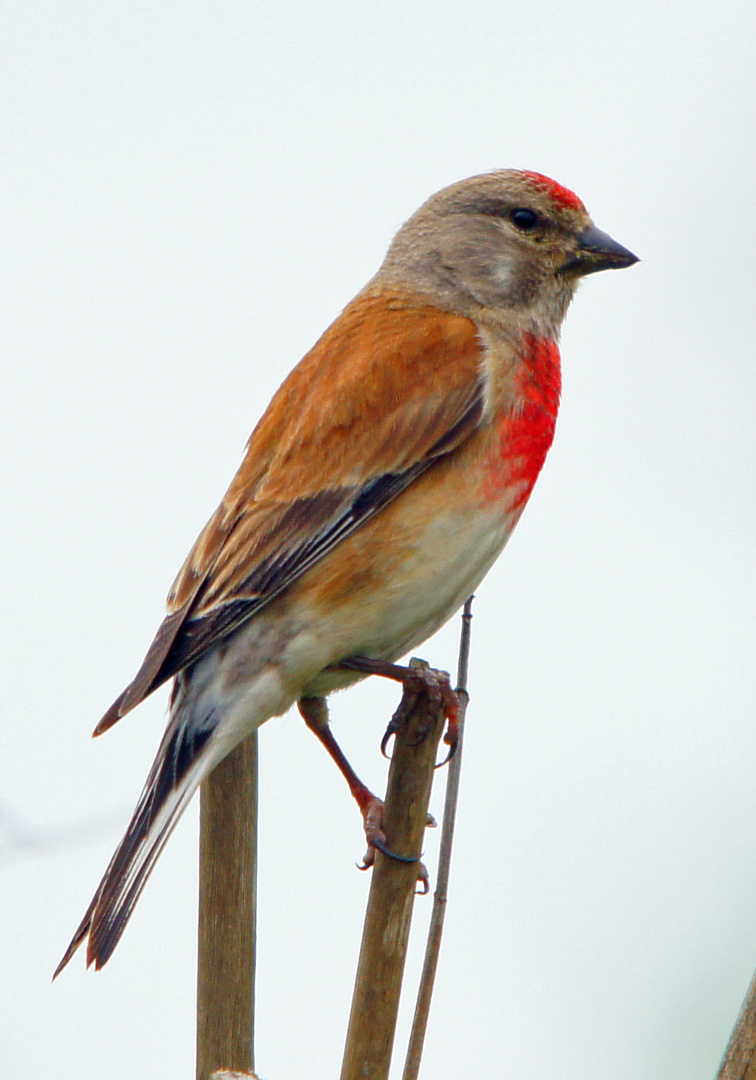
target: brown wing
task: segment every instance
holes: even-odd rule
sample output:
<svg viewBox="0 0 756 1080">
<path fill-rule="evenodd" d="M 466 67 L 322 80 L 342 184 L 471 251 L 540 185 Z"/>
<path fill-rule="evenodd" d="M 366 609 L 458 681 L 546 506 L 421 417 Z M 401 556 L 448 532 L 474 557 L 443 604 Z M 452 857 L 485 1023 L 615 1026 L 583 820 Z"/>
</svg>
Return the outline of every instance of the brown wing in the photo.
<svg viewBox="0 0 756 1080">
<path fill-rule="evenodd" d="M 250 438 L 244 460 L 221 505 L 196 542 L 171 591 L 168 613 L 135 679 L 103 717 L 94 734 L 100 734 L 147 695 L 241 625 L 340 542 L 404 490 L 439 457 L 459 446 L 479 423 L 483 406 L 480 342 L 474 322 L 385 291 L 366 291 L 352 302 L 283 383 Z"/>
</svg>

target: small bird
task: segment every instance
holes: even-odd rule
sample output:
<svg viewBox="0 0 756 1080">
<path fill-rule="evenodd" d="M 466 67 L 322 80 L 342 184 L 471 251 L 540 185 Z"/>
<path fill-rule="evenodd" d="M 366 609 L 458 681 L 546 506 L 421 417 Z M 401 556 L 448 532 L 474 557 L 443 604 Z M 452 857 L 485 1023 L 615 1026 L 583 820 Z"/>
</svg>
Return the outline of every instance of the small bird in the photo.
<svg viewBox="0 0 756 1080">
<path fill-rule="evenodd" d="M 131 822 L 55 975 L 87 938 L 87 965 L 104 966 L 116 946 L 155 862 L 198 785 L 238 743 L 269 718 L 283 714 L 294 702 L 343 769 L 375 839 L 375 800 L 352 772 L 329 731 L 325 696 L 372 673 L 402 677 L 396 662 L 445 623 L 480 584 L 519 520 L 552 442 L 560 397 L 559 329 L 580 277 L 592 272 L 632 265 L 638 258 L 595 226 L 578 196 L 537 171 L 500 170 L 461 181 L 434 194 L 398 231 L 379 270 L 284 381 L 250 437 L 243 462 L 216 512 L 202 531 L 170 591 L 165 618 L 138 672 L 94 729 L 97 736 L 173 677 L 169 722 Z"/>
</svg>

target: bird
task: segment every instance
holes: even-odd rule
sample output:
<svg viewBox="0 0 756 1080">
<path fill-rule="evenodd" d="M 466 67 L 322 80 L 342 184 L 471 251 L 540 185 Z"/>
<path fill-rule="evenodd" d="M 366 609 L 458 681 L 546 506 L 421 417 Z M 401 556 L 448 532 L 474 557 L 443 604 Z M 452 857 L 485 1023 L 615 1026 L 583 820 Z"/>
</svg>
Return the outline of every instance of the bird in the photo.
<svg viewBox="0 0 756 1080">
<path fill-rule="evenodd" d="M 374 673 L 403 678 L 397 662 L 445 623 L 473 593 L 502 550 L 524 510 L 553 440 L 561 391 L 559 330 L 580 278 L 597 271 L 631 266 L 638 258 L 595 225 L 580 198 L 563 185 L 536 171 L 502 169 L 461 180 L 432 195 L 397 232 L 377 273 L 340 314 L 279 387 L 248 441 L 245 456 L 222 501 L 196 541 L 170 590 L 165 617 L 136 675 L 99 722 L 94 734 L 104 732 L 168 680 L 173 680 L 168 723 L 133 817 L 56 972 L 56 977 L 86 939 L 86 963 L 100 969 L 111 956 L 159 855 L 198 785 L 235 746 L 268 719 L 284 714 L 294 703 L 344 771 L 367 821 L 375 807 L 333 740 L 328 724 L 326 696 Z M 451 720 L 455 710 L 441 687 Z"/>
</svg>

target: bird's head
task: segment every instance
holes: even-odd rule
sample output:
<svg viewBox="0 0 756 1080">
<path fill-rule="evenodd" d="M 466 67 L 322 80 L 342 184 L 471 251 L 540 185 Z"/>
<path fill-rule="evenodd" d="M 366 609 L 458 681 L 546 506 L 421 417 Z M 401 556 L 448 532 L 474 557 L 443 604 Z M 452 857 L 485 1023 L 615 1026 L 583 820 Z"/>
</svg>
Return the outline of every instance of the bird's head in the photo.
<svg viewBox="0 0 756 1080">
<path fill-rule="evenodd" d="M 378 277 L 424 293 L 442 306 L 461 314 L 519 310 L 526 311 L 546 330 L 556 333 L 580 277 L 599 270 L 626 267 L 637 261 L 637 257 L 594 225 L 581 200 L 574 193 L 538 172 L 502 170 L 466 179 L 433 195 L 400 229 L 390 248 Z"/>
</svg>

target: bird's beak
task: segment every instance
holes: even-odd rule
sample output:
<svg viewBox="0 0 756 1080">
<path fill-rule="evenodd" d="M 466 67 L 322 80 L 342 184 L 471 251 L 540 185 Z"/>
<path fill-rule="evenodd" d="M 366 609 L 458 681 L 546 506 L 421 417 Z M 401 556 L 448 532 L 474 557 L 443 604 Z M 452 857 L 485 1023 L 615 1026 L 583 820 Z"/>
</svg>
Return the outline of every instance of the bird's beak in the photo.
<svg viewBox="0 0 756 1080">
<path fill-rule="evenodd" d="M 559 273 L 567 273 L 581 276 L 606 269 L 627 267 L 639 261 L 637 256 L 595 226 L 591 224 L 578 235 L 576 249 L 559 269 Z"/>
</svg>

